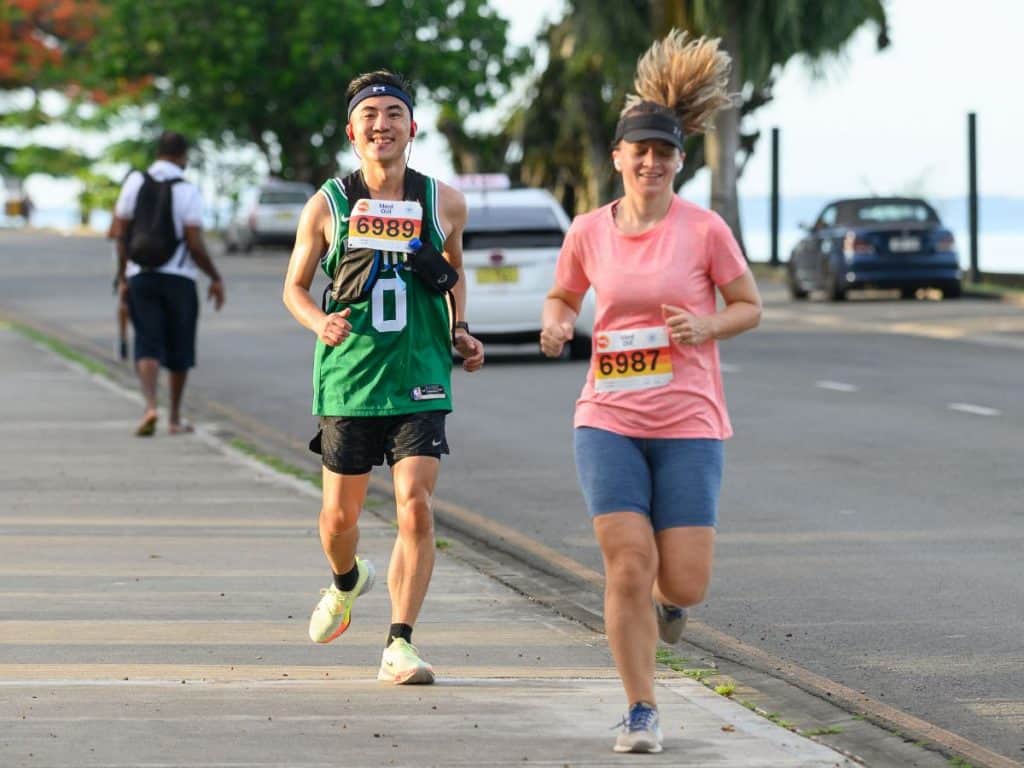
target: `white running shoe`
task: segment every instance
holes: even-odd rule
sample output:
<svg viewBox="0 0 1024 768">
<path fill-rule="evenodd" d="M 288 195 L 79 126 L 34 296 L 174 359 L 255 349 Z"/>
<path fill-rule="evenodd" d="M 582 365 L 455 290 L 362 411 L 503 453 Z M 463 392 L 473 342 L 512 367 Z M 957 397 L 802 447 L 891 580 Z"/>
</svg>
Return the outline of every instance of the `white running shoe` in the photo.
<svg viewBox="0 0 1024 768">
<path fill-rule="evenodd" d="M 662 732 L 659 725 L 659 718 L 657 709 L 644 702 L 638 702 L 630 707 L 628 714 L 621 721 L 621 731 L 617 737 L 614 747 L 614 752 L 625 753 L 657 753 L 662 751 Z"/>
<path fill-rule="evenodd" d="M 309 637 L 316 643 L 329 643 L 347 630 L 351 620 L 351 609 L 355 599 L 371 590 L 375 580 L 375 569 L 370 561 L 355 557 L 358 574 L 358 579 L 354 589 L 347 591 L 340 591 L 333 583 L 329 588 L 321 590 L 322 597 L 311 615 L 309 626 Z"/>
<path fill-rule="evenodd" d="M 678 643 L 687 622 L 688 612 L 686 608 L 668 604 L 663 604 L 656 601 L 656 609 L 659 638 L 668 645 L 674 645 Z"/>
<path fill-rule="evenodd" d="M 390 682 L 397 685 L 404 684 L 430 684 L 434 682 L 434 674 L 431 666 L 419 657 L 417 649 L 403 638 L 395 638 L 387 648 L 383 651 L 381 664 L 377 679 L 381 681 Z"/>
</svg>

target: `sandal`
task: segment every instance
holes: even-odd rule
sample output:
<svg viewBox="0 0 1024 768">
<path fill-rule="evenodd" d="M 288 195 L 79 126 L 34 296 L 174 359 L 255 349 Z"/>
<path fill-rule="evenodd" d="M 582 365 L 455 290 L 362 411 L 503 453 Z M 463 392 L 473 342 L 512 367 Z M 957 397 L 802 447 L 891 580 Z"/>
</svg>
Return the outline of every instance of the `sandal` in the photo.
<svg viewBox="0 0 1024 768">
<path fill-rule="evenodd" d="M 154 435 L 158 418 L 157 414 L 151 413 L 144 417 L 137 427 L 135 433 L 136 437 L 150 437 Z"/>
</svg>

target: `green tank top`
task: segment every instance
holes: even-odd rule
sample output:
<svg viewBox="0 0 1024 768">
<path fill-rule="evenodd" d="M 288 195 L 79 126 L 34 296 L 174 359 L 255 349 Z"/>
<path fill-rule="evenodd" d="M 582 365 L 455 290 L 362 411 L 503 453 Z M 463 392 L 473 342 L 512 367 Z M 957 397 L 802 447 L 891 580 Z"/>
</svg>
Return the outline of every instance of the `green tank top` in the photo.
<svg viewBox="0 0 1024 768">
<path fill-rule="evenodd" d="M 328 313 L 350 307 L 351 334 L 337 347 L 330 347 L 317 339 L 313 370 L 313 414 L 323 416 L 388 416 L 427 411 L 451 411 L 451 331 L 447 298 L 430 288 L 407 268 L 405 253 L 383 252 L 379 276 L 368 298 L 345 305 L 329 299 Z M 327 198 L 333 221 L 333 238 L 320 266 L 332 278 L 347 243 L 349 210 L 365 187 L 358 171 L 345 179 L 331 178 L 319 190 Z M 406 199 L 419 201 L 423 211 L 420 239 L 442 250 L 445 238 L 437 212 L 437 181 L 407 168 L 405 184 Z"/>
</svg>

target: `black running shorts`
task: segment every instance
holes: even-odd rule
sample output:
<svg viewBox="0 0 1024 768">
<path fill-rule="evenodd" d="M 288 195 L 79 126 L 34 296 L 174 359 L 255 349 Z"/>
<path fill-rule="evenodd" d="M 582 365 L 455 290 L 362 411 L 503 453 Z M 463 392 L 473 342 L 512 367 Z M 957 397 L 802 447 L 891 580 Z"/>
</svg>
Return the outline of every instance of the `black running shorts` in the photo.
<svg viewBox="0 0 1024 768">
<path fill-rule="evenodd" d="M 356 475 L 369 473 L 373 466 L 382 465 L 386 459 L 390 467 L 406 457 L 426 456 L 440 459 L 441 455 L 449 453 L 445 432 L 446 411 L 429 411 L 388 417 L 320 417 L 320 430 L 309 444 L 311 450 L 322 455 L 323 466 L 337 474 Z"/>
</svg>

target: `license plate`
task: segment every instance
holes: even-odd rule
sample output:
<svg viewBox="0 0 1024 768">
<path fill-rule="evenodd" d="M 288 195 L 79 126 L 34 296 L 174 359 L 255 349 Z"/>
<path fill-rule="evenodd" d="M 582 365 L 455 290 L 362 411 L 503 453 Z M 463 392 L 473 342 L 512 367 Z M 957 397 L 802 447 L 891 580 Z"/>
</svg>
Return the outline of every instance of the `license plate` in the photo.
<svg viewBox="0 0 1024 768">
<path fill-rule="evenodd" d="M 293 221 L 294 217 L 292 213 L 285 211 L 283 212 L 279 212 L 275 215 L 277 220 L 283 222 L 288 222 Z"/>
<path fill-rule="evenodd" d="M 901 237 L 891 237 L 889 241 L 889 250 L 894 253 L 899 253 L 916 252 L 920 250 L 921 244 L 919 237 L 907 236 Z"/>
<path fill-rule="evenodd" d="M 519 279 L 518 266 L 503 266 L 501 267 L 479 267 L 476 271 L 476 280 L 478 284 L 504 284 L 517 283 Z"/>
</svg>

